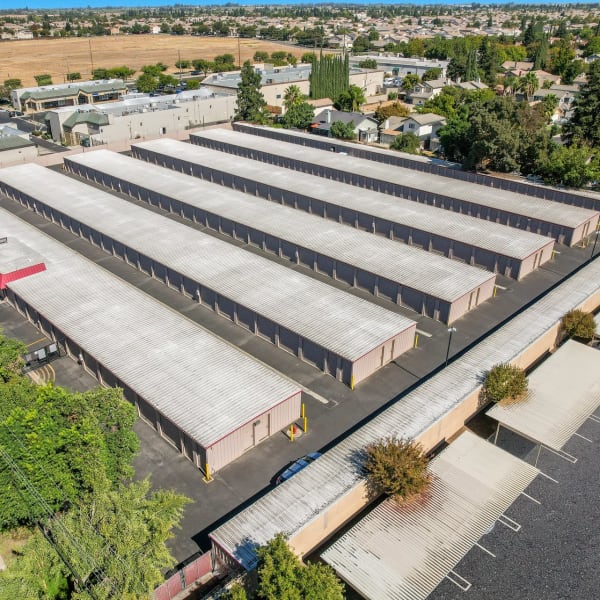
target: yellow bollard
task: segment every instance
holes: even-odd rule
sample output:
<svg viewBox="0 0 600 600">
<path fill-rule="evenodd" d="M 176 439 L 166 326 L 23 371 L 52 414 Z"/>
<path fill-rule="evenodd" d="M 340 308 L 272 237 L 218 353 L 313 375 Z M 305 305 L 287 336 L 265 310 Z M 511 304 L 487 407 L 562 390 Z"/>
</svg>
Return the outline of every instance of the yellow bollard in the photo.
<svg viewBox="0 0 600 600">
<path fill-rule="evenodd" d="M 306 433 L 307 433 L 307 417 L 305 416 L 303 416 L 303 432 Z"/>
<path fill-rule="evenodd" d="M 293 442 L 294 440 L 294 424 L 290 425 L 290 441 Z"/>
<path fill-rule="evenodd" d="M 496 297 L 497 293 L 497 286 L 494 286 L 493 291 L 493 297 Z"/>
<path fill-rule="evenodd" d="M 350 386 L 351 390 L 354 390 L 355 385 L 354 384 L 354 375 L 351 375 L 351 379 Z"/>
<path fill-rule="evenodd" d="M 419 334 L 415 334 L 414 344 L 414 348 L 417 348 L 418 346 Z"/>
<path fill-rule="evenodd" d="M 210 468 L 208 461 L 205 465 L 205 477 L 202 479 L 207 483 L 214 481 L 211 475 Z"/>
<path fill-rule="evenodd" d="M 305 416 L 305 405 L 303 402 L 301 405 L 301 417 L 304 418 Z"/>
</svg>

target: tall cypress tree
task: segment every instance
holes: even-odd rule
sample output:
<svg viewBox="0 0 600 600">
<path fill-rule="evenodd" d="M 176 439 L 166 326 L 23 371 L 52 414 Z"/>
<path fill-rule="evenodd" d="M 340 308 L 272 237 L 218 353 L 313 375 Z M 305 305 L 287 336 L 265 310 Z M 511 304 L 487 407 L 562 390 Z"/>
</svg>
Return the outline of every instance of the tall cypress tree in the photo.
<svg viewBox="0 0 600 600">
<path fill-rule="evenodd" d="M 320 58 L 314 61 L 309 79 L 310 83 L 310 94 L 311 98 L 315 99 L 328 97 L 334 99 L 349 88 L 349 60 L 347 55 L 343 57 L 339 56 L 323 55 L 322 52 Z"/>
<path fill-rule="evenodd" d="M 241 80 L 238 85 L 237 104 L 235 118 L 236 120 L 253 121 L 264 121 L 264 108 L 266 104 L 264 97 L 261 91 L 261 77 L 260 73 L 256 72 L 250 61 L 246 61 L 243 66 L 241 72 Z"/>
</svg>

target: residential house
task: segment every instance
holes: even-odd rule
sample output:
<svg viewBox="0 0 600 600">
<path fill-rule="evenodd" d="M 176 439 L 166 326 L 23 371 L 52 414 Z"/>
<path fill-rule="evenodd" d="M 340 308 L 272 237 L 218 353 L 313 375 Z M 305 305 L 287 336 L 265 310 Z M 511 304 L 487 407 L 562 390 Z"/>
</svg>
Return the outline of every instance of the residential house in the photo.
<svg viewBox="0 0 600 600">
<path fill-rule="evenodd" d="M 339 121 L 346 123 L 352 123 L 354 126 L 354 131 L 359 141 L 370 143 L 378 141 L 379 133 L 377 120 L 358 112 L 347 112 L 328 109 L 319 114 L 311 126 L 311 132 L 315 134 L 327 137 L 332 137 L 331 131 L 331 127 L 334 122 Z"/>
<path fill-rule="evenodd" d="M 434 151 L 439 147 L 438 130 L 447 123 L 446 119 L 439 115 L 432 113 L 414 113 L 407 117 L 391 117 L 384 122 L 381 134 L 380 142 L 388 144 L 392 143 L 396 136 L 402 133 L 412 133 L 418 137 L 421 143 L 422 147 Z"/>
<path fill-rule="evenodd" d="M 438 79 L 417 84 L 413 89 L 406 94 L 406 103 L 416 105 L 418 106 L 423 104 L 428 100 L 435 97 L 440 94 L 443 88 L 447 85 L 447 81 L 444 79 Z"/>
</svg>

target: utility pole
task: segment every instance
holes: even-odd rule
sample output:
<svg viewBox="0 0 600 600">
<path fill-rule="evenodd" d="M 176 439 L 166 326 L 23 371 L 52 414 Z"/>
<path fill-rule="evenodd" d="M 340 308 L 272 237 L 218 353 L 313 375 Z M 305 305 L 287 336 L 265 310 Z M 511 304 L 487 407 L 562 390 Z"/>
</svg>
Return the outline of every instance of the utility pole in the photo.
<svg viewBox="0 0 600 600">
<path fill-rule="evenodd" d="M 241 50 L 240 35 L 238 30 L 237 42 L 238 40 L 238 62 L 240 70 L 242 68 L 241 57 Z"/>
</svg>

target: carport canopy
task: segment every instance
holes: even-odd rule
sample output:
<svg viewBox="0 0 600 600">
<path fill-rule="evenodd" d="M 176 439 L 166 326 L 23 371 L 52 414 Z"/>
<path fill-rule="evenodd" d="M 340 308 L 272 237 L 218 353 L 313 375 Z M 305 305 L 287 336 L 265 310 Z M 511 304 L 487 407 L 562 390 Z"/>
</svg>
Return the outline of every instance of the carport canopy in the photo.
<svg viewBox="0 0 600 600">
<path fill-rule="evenodd" d="M 387 499 L 354 526 L 322 554 L 322 558 L 335 569 L 339 576 L 363 596 L 371 600 L 419 600 L 427 597 L 503 514 L 536 477 L 539 471 L 534 467 L 498 448 L 466 430 L 447 448 L 431 461 L 429 468 L 433 475 L 431 487 L 426 495 L 403 502 Z"/>
<path fill-rule="evenodd" d="M 562 451 L 563 447 L 600 405 L 600 352 L 596 349 L 578 342 L 569 340 L 559 348 L 556 352 L 533 371 L 529 377 L 528 391 L 523 399 L 516 401 L 504 400 L 496 405 L 486 413 L 502 426 L 536 443 L 546 447 L 568 458 L 573 458 Z"/>
</svg>

